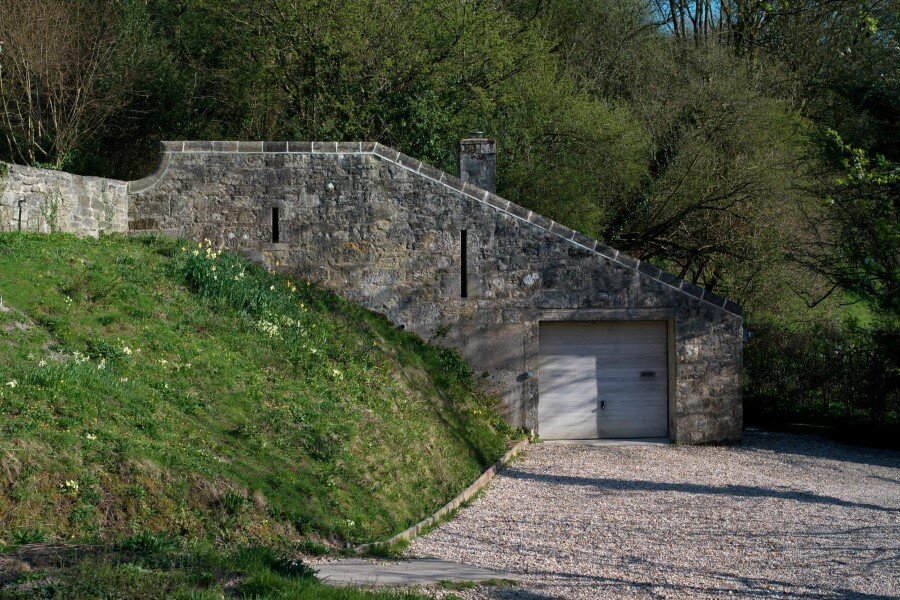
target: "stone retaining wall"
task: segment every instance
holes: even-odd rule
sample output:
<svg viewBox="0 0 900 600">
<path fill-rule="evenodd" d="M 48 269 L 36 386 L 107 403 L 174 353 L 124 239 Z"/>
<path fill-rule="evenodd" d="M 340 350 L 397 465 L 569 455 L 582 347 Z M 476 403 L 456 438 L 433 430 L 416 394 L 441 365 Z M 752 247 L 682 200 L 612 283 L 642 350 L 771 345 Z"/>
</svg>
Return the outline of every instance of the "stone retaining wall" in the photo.
<svg viewBox="0 0 900 600">
<path fill-rule="evenodd" d="M 742 337 L 741 309 L 736 304 L 599 243 L 557 223 L 391 149 L 374 143 L 250 142 L 166 142 L 157 171 L 149 177 L 129 184 L 129 228 L 134 232 L 161 232 L 197 240 L 208 238 L 220 246 L 244 252 L 258 261 L 325 285 L 429 339 L 460 348 L 487 388 L 501 396 L 507 420 L 518 426 L 537 428 L 538 323 L 550 320 L 667 320 L 671 331 L 669 433 L 674 441 L 689 443 L 739 440 L 743 423 L 740 384 Z M 462 280 L 462 230 L 467 240 L 465 287 Z M 272 241 L 274 218 L 278 220 L 278 241 Z"/>
<path fill-rule="evenodd" d="M 83 236 L 97 237 L 101 233 L 126 232 L 128 227 L 128 201 L 125 182 L 94 177 L 84 177 L 57 171 L 0 163 L 0 231 L 14 231 L 19 229 L 19 214 L 21 205 L 21 227 L 22 231 L 45 232 L 65 232 Z"/>
</svg>

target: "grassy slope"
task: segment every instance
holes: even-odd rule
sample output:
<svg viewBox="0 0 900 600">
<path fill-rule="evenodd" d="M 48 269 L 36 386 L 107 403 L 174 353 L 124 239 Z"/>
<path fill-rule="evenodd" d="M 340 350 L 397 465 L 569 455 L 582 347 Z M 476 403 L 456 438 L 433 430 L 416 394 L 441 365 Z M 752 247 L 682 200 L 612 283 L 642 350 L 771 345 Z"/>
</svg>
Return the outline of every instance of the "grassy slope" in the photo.
<svg viewBox="0 0 900 600">
<path fill-rule="evenodd" d="M 108 238 L 87 241 L 61 235 L 1 234 L 0 239 L 0 293 L 5 307 L 0 317 L 0 543 L 11 545 L 33 541 L 110 541 L 148 532 L 207 542 L 220 547 L 259 543 L 297 550 L 384 538 L 425 516 L 462 489 L 505 450 L 511 433 L 489 408 L 457 354 L 428 345 L 392 327 L 385 320 L 332 295 L 253 267 L 238 257 L 166 240 Z"/>
</svg>

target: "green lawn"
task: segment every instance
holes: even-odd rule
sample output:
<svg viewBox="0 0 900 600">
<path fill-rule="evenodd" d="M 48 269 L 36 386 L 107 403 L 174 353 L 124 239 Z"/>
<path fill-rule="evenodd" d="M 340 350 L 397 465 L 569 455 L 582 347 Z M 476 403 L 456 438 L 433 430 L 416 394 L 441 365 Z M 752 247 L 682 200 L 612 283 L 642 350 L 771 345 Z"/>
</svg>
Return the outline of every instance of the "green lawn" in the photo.
<svg viewBox="0 0 900 600">
<path fill-rule="evenodd" d="M 98 240 L 11 233 L 0 235 L 0 542 L 7 547 L 30 542 L 79 542 L 108 544 L 139 535 L 162 536 L 181 544 L 196 540 L 217 549 L 262 545 L 289 553 L 316 553 L 350 544 L 386 538 L 430 513 L 462 489 L 504 452 L 514 434 L 491 408 L 493 401 L 479 392 L 466 365 L 456 353 L 428 345 L 415 336 L 396 330 L 384 319 L 324 291 L 265 271 L 234 255 L 167 239 L 104 237 Z"/>
</svg>

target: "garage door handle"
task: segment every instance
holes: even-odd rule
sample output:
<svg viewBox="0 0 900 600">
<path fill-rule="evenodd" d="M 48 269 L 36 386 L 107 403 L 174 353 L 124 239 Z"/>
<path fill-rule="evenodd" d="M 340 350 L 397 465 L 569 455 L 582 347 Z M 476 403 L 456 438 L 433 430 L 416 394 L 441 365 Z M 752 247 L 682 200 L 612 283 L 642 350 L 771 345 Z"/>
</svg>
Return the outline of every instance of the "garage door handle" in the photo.
<svg viewBox="0 0 900 600">
<path fill-rule="evenodd" d="M 600 404 L 600 408 L 603 409 L 605 409 L 605 400 L 601 400 Z"/>
</svg>

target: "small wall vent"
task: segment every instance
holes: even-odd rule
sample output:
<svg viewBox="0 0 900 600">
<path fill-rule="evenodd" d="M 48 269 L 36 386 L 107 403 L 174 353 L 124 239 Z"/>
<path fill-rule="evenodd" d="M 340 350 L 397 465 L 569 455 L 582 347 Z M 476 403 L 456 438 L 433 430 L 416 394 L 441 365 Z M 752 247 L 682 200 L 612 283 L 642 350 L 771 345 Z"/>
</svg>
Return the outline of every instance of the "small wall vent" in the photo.
<svg viewBox="0 0 900 600">
<path fill-rule="evenodd" d="M 280 236 L 279 225 L 279 207 L 272 207 L 272 213 L 271 217 L 272 221 L 271 226 L 271 239 L 272 243 L 279 243 Z"/>
<path fill-rule="evenodd" d="M 467 262 L 467 230 L 464 229 L 460 231 L 460 294 L 462 298 L 468 298 L 468 285 Z"/>
</svg>

